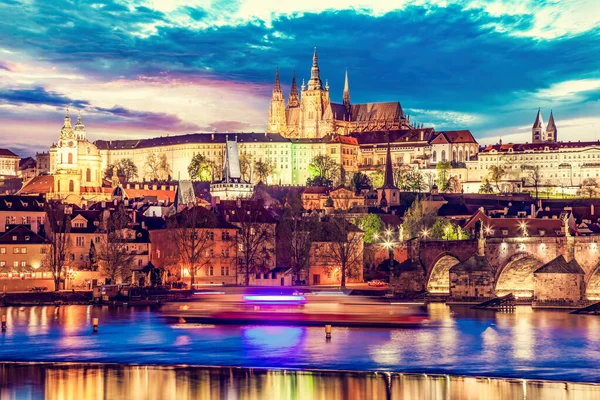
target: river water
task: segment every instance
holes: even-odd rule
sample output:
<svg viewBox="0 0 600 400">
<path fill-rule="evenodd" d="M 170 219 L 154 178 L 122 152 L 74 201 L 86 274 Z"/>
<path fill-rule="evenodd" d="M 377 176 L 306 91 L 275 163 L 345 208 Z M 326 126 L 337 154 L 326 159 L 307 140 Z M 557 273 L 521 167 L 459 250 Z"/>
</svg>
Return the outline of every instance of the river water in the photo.
<svg viewBox="0 0 600 400">
<path fill-rule="evenodd" d="M 518 307 L 515 313 L 498 313 L 461 307 L 450 308 L 442 304 L 431 304 L 431 323 L 428 327 L 406 329 L 333 328 L 331 341 L 325 341 L 324 329 L 319 327 L 207 325 L 178 324 L 166 320 L 155 310 L 144 308 L 117 308 L 82 306 L 7 308 L 1 311 L 7 315 L 8 330 L 0 336 L 0 361 L 87 362 L 127 364 L 229 366 L 267 369 L 371 371 L 497 377 L 528 380 L 524 381 L 499 380 L 507 384 L 486 384 L 501 391 L 506 390 L 527 390 L 529 380 L 550 380 L 574 382 L 600 382 L 600 317 L 568 314 L 564 312 L 533 311 L 528 307 Z M 385 380 L 407 379 L 413 386 L 462 390 L 481 389 L 476 378 L 431 377 L 395 374 L 384 380 L 384 375 L 357 375 L 349 373 L 354 380 L 376 392 L 390 390 Z M 287 375 L 280 371 L 267 371 L 241 389 L 224 384 L 227 390 L 238 390 L 238 398 L 253 398 L 246 390 L 248 386 L 265 385 L 271 390 L 283 390 L 286 385 L 301 386 L 310 380 L 312 389 L 321 381 L 328 391 L 328 380 L 342 379 L 338 385 L 345 386 L 349 380 L 305 372 Z M 210 370 L 137 367 L 130 369 L 115 366 L 116 371 L 96 367 L 91 376 L 107 384 L 106 376 L 145 376 L 152 382 L 155 375 L 167 380 L 191 379 L 191 386 L 197 385 Z M 61 374 L 81 382 L 85 367 L 46 369 L 38 366 L 39 374 Z M 91 319 L 100 318 L 99 334 L 92 334 Z M 230 376 L 230 369 L 220 369 L 215 380 L 222 382 L 221 375 Z M 25 367 L 4 365 L 4 377 L 12 369 L 21 370 Z M 128 391 L 116 379 L 115 390 Z M 571 396 L 565 386 L 558 384 L 561 391 Z M 390 387 L 405 388 L 411 386 L 404 384 Z"/>
</svg>

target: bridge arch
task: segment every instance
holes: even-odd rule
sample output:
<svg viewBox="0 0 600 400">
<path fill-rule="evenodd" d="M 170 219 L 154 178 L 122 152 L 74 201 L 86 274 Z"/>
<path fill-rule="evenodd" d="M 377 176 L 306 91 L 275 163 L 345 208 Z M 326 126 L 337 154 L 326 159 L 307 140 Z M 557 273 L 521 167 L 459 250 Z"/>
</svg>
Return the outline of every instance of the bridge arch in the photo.
<svg viewBox="0 0 600 400">
<path fill-rule="evenodd" d="M 593 268 L 591 274 L 586 279 L 586 287 L 585 298 L 589 300 L 600 300 L 600 263 Z"/>
<path fill-rule="evenodd" d="M 427 282 L 427 291 L 431 293 L 449 293 L 450 286 L 449 273 L 450 268 L 459 263 L 459 259 L 450 253 L 442 253 L 436 260 L 430 273 Z"/>
<path fill-rule="evenodd" d="M 528 253 L 517 253 L 511 257 L 503 267 L 499 269 L 497 273 L 495 291 L 498 296 L 502 296 L 511 293 L 518 297 L 533 297 L 534 285 L 534 271 L 544 264 L 540 259 L 533 255 Z"/>
</svg>

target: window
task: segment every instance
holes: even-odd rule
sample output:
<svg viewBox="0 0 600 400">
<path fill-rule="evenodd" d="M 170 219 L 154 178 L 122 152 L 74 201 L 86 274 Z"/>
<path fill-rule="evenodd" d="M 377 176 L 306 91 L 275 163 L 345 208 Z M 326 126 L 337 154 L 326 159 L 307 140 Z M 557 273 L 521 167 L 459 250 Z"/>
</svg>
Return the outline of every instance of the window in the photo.
<svg viewBox="0 0 600 400">
<path fill-rule="evenodd" d="M 0 254 L 6 254 L 6 249 L 7 248 L 4 247 L 0 248 Z"/>
<path fill-rule="evenodd" d="M 434 150 L 432 159 L 435 164 L 437 161 L 437 152 L 435 151 Z"/>
<path fill-rule="evenodd" d="M 16 247 L 14 247 L 13 250 L 13 254 L 19 254 L 20 252 L 20 248 Z"/>
<path fill-rule="evenodd" d="M 21 254 L 25 254 L 27 253 L 27 249 L 26 247 L 22 247 L 21 250 Z"/>
<path fill-rule="evenodd" d="M 76 247 L 84 247 L 84 237 L 76 237 Z"/>
<path fill-rule="evenodd" d="M 214 270 L 213 266 L 209 266 L 208 268 L 208 272 L 209 276 L 213 276 L 214 274 Z"/>
<path fill-rule="evenodd" d="M 73 164 L 73 157 L 72 153 L 69 153 L 68 156 L 68 164 Z"/>
<path fill-rule="evenodd" d="M 4 261 L 0 261 L 0 267 L 2 267 L 6 266 L 6 262 Z"/>
<path fill-rule="evenodd" d="M 75 181 L 71 180 L 69 182 L 69 192 L 74 192 L 74 182 Z"/>
<path fill-rule="evenodd" d="M 445 150 L 442 150 L 441 155 L 441 161 L 446 161 L 446 155 Z"/>
<path fill-rule="evenodd" d="M 225 274 L 225 267 L 223 266 L 221 266 L 221 275 L 224 276 Z"/>
<path fill-rule="evenodd" d="M 214 240 L 214 232 L 210 231 L 209 231 L 207 235 L 208 236 L 208 240 Z"/>
<path fill-rule="evenodd" d="M 227 231 L 222 231 L 222 240 L 229 240 L 230 236 L 229 237 L 229 232 Z"/>
<path fill-rule="evenodd" d="M 19 266 L 19 262 L 18 261 L 14 261 L 13 264 L 14 267 L 18 267 Z"/>
<path fill-rule="evenodd" d="M 21 263 L 21 267 L 26 267 L 26 261 L 22 261 Z"/>
<path fill-rule="evenodd" d="M 86 170 L 86 180 L 87 182 L 91 182 L 91 171 L 88 167 Z"/>
</svg>

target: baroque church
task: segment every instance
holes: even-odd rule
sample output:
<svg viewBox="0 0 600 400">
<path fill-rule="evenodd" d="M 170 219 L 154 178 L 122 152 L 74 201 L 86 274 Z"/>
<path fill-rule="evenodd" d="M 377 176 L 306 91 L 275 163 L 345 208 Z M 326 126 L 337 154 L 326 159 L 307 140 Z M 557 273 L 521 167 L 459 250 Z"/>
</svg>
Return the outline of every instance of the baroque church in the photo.
<svg viewBox="0 0 600 400">
<path fill-rule="evenodd" d="M 303 80 L 300 95 L 298 91 L 295 72 L 292 79 L 291 91 L 286 105 L 280 82 L 279 71 L 276 71 L 275 85 L 273 89 L 269 113 L 268 133 L 278 133 L 287 138 L 321 138 L 327 135 L 336 134 L 345 135 L 355 132 L 390 130 L 411 130 L 410 117 L 405 115 L 399 102 L 386 102 L 355 104 L 351 104 L 348 74 L 346 70 L 345 83 L 343 94 L 343 104 L 334 103 L 330 101 L 330 88 L 327 80 L 324 87 L 320 75 L 317 52 L 315 47 L 310 79 L 307 86 Z"/>
</svg>

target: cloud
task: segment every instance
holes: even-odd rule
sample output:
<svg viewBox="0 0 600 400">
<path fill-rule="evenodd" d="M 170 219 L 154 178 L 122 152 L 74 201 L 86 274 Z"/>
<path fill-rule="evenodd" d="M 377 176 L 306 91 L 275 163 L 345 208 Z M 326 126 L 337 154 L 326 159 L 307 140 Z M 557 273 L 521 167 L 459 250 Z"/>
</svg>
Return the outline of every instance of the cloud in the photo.
<svg viewBox="0 0 600 400">
<path fill-rule="evenodd" d="M 192 131 L 198 129 L 198 125 L 191 123 L 182 121 L 180 118 L 173 114 L 131 110 L 120 106 L 109 108 L 95 107 L 94 110 L 100 113 L 107 114 L 112 117 L 118 117 L 115 119 L 108 119 L 103 121 L 103 125 L 115 125 L 122 126 L 127 125 L 141 129 L 156 130 L 160 130 L 172 132 L 181 132 Z"/>
<path fill-rule="evenodd" d="M 41 87 L 35 87 L 30 89 L 0 89 L 0 103 L 16 105 L 25 104 L 39 105 L 62 106 L 72 105 L 77 108 L 83 108 L 89 106 L 89 102 L 81 100 L 72 99 L 60 93 L 48 91 Z"/>
</svg>

